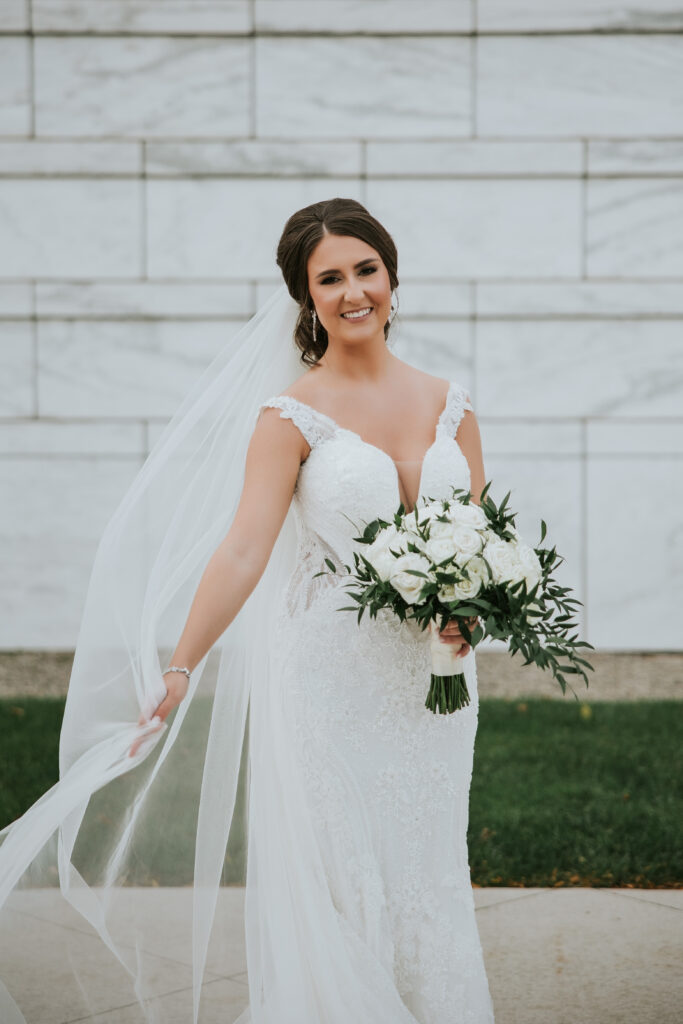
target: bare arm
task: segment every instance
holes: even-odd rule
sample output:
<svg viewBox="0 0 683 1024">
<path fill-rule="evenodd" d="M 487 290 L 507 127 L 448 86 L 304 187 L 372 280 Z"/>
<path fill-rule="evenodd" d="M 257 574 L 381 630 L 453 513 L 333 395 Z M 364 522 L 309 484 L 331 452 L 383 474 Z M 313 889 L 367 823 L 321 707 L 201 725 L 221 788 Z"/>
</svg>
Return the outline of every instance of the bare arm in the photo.
<svg viewBox="0 0 683 1024">
<path fill-rule="evenodd" d="M 182 633 L 169 664 L 183 666 L 192 671 L 232 622 L 256 586 L 266 567 L 290 505 L 300 465 L 311 449 L 291 420 L 281 418 L 279 409 L 267 407 L 261 413 L 247 449 L 243 487 L 235 516 L 228 532 L 209 560 L 198 586 Z M 162 721 L 187 693 L 188 680 L 184 674 L 168 673 L 163 677 L 169 694 L 154 712 Z M 131 749 L 131 756 L 140 744 L 136 742 Z M 147 721 L 142 715 L 139 724 Z"/>
</svg>

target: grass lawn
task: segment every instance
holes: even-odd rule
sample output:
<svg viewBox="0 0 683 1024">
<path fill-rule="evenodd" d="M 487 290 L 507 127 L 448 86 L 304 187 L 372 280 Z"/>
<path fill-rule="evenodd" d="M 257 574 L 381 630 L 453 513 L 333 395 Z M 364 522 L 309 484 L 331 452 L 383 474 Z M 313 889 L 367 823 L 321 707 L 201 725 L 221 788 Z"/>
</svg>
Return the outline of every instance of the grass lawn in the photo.
<svg viewBox="0 0 683 1024">
<path fill-rule="evenodd" d="M 676 702 L 580 703 L 569 697 L 564 702 L 538 699 L 523 701 L 481 700 L 471 793 L 468 841 L 472 883 L 479 886 L 592 886 L 683 887 L 683 705 Z M 58 742 L 64 699 L 23 698 L 0 700 L 0 828 L 17 817 L 58 779 Z M 163 840 L 147 851 L 136 850 L 136 884 L 186 884 L 191 880 L 193 816 L 202 772 L 198 764 L 196 777 L 183 780 L 190 793 L 181 801 L 188 817 L 169 816 Z M 126 807 L 125 775 L 110 786 L 109 806 L 102 805 L 97 828 L 115 827 L 113 806 Z M 243 882 L 243 849 L 230 841 L 224 876 L 225 883 Z M 208 722 L 210 704 L 195 713 Z M 104 790 L 92 799 L 103 801 Z"/>
</svg>

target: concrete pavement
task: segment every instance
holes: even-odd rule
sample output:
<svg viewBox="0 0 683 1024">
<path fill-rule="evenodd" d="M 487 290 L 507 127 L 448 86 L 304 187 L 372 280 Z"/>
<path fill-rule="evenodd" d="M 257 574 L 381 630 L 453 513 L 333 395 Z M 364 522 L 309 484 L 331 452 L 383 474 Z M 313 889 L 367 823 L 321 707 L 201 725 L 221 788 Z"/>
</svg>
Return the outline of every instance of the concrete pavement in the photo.
<svg viewBox="0 0 683 1024">
<path fill-rule="evenodd" d="M 474 888 L 477 919 L 498 1024 L 679 1024 L 683 1017 L 683 890 L 592 889 L 582 888 L 495 888 Z M 0 931 L 0 958 L 3 979 L 9 978 L 13 995 L 31 1024 L 143 1024 L 144 1020 L 131 993 L 128 976 L 87 923 L 66 904 L 57 890 L 34 890 L 14 894 L 11 903 L 14 924 L 20 927 L 20 939 L 11 944 Z M 160 922 L 164 945 L 155 952 L 152 934 L 148 946 L 154 971 L 149 987 L 164 1024 L 188 1024 L 191 1020 L 191 974 L 188 951 L 191 922 L 189 889 L 126 889 L 131 904 L 123 909 L 122 928 L 128 915 L 141 914 Z M 242 936 L 243 888 L 221 888 L 200 1013 L 201 1024 L 231 1024 L 249 999 Z M 79 984 L 71 980 L 70 959 L 79 964 Z"/>
</svg>

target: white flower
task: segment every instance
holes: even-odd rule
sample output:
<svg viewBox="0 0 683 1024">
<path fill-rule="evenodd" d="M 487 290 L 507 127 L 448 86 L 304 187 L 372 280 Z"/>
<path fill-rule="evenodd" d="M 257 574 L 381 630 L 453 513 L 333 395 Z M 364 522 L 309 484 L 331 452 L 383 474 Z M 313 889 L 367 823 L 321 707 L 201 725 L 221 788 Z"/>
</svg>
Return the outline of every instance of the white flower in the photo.
<svg viewBox="0 0 683 1024">
<path fill-rule="evenodd" d="M 484 540 L 482 534 L 479 530 L 466 525 L 455 525 L 452 534 L 458 553 L 456 561 L 461 565 L 468 561 L 473 555 L 477 555 L 482 551 L 484 544 Z"/>
<path fill-rule="evenodd" d="M 448 532 L 440 536 L 434 536 L 430 534 L 430 539 L 424 544 L 424 553 L 428 557 L 436 564 L 443 562 L 446 559 L 454 559 L 457 552 L 457 546 L 453 537 L 452 529 Z"/>
<path fill-rule="evenodd" d="M 440 587 L 438 593 L 439 600 L 445 603 L 460 601 L 465 601 L 478 595 L 482 585 L 482 577 L 474 572 L 469 580 L 464 578 L 455 583 L 445 584 Z"/>
<path fill-rule="evenodd" d="M 424 603 L 424 598 L 419 599 L 420 591 L 427 581 L 424 577 L 413 575 L 406 570 L 417 570 L 425 573 L 429 576 L 431 569 L 431 564 L 422 554 L 410 552 L 395 559 L 389 581 L 394 588 L 409 605 Z"/>
<path fill-rule="evenodd" d="M 405 550 L 402 546 L 405 542 L 394 525 L 392 524 L 386 528 L 379 531 L 374 540 L 363 552 L 364 556 L 374 568 L 382 581 L 387 581 L 397 561 L 396 557 L 391 553 L 390 548 L 397 550 Z"/>
<path fill-rule="evenodd" d="M 408 532 L 416 535 L 418 531 L 418 527 L 423 530 L 425 525 L 432 522 L 439 510 L 434 507 L 434 502 L 430 505 L 416 506 L 412 512 L 408 513 L 403 517 L 402 526 Z"/>
<path fill-rule="evenodd" d="M 449 515 L 454 524 L 465 527 L 470 527 L 474 529 L 481 530 L 486 527 L 488 520 L 483 510 L 478 505 L 472 502 L 466 505 L 458 502 L 451 505 Z"/>
<path fill-rule="evenodd" d="M 521 564 L 523 568 L 527 586 L 527 590 L 531 591 L 536 584 L 540 582 L 542 574 L 542 569 L 540 561 L 533 548 L 522 541 L 519 546 L 518 555 Z"/>
<path fill-rule="evenodd" d="M 434 518 L 429 524 L 429 531 L 430 539 L 434 539 L 451 538 L 453 535 L 453 525 L 450 521 L 442 522 Z"/>
<path fill-rule="evenodd" d="M 499 584 L 505 582 L 513 583 L 525 576 L 518 556 L 517 547 L 515 543 L 505 541 L 497 537 L 488 541 L 485 545 L 482 553 L 489 563 L 492 571 L 494 583 Z"/>
</svg>

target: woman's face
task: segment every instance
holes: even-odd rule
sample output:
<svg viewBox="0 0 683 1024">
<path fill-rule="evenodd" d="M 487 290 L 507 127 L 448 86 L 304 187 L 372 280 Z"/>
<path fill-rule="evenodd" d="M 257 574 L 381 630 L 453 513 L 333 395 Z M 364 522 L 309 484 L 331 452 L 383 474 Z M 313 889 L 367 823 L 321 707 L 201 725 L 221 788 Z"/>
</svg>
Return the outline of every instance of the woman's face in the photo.
<svg viewBox="0 0 683 1024">
<path fill-rule="evenodd" d="M 330 340 L 338 338 L 346 343 L 358 340 L 366 342 L 377 334 L 384 343 L 384 325 L 389 318 L 391 307 L 391 289 L 388 272 L 378 252 L 365 242 L 353 236 L 342 236 L 329 234 L 324 236 L 310 255 L 307 266 L 309 291 L 318 317 Z M 370 311 L 357 318 L 345 318 L 344 314 L 363 310 Z"/>
</svg>

